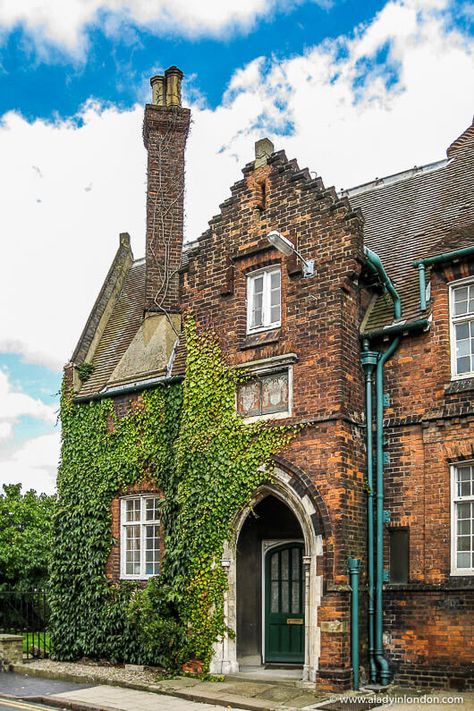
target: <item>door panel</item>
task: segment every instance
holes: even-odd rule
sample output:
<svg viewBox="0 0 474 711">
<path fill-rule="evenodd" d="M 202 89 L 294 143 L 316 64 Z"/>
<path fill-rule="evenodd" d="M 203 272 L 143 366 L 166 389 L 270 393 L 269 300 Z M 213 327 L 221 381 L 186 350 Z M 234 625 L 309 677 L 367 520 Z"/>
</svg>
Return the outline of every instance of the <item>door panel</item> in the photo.
<svg viewBox="0 0 474 711">
<path fill-rule="evenodd" d="M 281 662 L 304 663 L 304 585 L 302 560 L 303 554 L 303 543 L 289 543 L 272 549 L 266 554 L 265 563 L 265 662 Z"/>
</svg>

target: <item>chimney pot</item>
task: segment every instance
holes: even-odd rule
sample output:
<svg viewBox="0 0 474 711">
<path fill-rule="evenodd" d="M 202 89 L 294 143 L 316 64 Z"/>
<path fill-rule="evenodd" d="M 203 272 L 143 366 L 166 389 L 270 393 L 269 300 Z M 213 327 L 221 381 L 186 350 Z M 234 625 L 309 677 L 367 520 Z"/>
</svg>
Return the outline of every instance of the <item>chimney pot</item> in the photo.
<svg viewBox="0 0 474 711">
<path fill-rule="evenodd" d="M 181 106 L 181 82 L 184 75 L 182 71 L 177 66 L 171 66 L 165 71 L 166 87 L 166 104 L 168 107 Z"/>
<path fill-rule="evenodd" d="M 152 88 L 152 104 L 160 106 L 165 106 L 165 96 L 166 92 L 165 77 L 162 75 L 154 75 L 150 80 L 150 84 Z"/>
</svg>

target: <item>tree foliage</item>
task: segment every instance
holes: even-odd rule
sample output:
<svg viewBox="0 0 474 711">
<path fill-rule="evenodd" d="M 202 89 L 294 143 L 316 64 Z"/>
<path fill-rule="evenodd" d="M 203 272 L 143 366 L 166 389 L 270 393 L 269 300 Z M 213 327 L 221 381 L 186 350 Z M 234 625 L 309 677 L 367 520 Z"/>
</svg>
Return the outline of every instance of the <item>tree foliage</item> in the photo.
<svg viewBox="0 0 474 711">
<path fill-rule="evenodd" d="M 44 587 L 48 576 L 48 568 L 51 545 L 52 520 L 55 502 L 55 496 L 38 495 L 33 489 L 23 493 L 21 484 L 4 484 L 0 496 L 0 589 L 26 590 Z"/>
</svg>

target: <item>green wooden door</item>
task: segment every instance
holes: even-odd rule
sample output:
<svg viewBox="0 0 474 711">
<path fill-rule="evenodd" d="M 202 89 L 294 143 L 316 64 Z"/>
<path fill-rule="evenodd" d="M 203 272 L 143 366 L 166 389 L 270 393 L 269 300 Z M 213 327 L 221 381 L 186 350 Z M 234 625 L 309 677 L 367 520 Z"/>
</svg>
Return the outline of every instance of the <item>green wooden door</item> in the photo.
<svg viewBox="0 0 474 711">
<path fill-rule="evenodd" d="M 265 662 L 271 662 L 304 663 L 304 585 L 302 560 L 303 554 L 303 543 L 289 543 L 272 549 L 266 554 L 265 563 Z"/>
</svg>

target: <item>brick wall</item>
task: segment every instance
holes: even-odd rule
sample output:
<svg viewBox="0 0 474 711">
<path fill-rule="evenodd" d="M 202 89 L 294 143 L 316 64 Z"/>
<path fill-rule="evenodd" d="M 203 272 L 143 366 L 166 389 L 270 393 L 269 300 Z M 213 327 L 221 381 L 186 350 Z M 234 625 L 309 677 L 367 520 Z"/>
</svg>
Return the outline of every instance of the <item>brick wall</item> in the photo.
<svg viewBox="0 0 474 711">
<path fill-rule="evenodd" d="M 231 363 L 237 364 L 291 352 L 299 357 L 293 368 L 293 421 L 306 421 L 307 427 L 283 454 L 286 459 L 306 473 L 322 497 L 331 522 L 325 538 L 325 591 L 320 611 L 321 649 L 319 684 L 323 689 L 350 683 L 349 628 L 349 595 L 347 589 L 347 559 L 350 555 L 363 559 L 361 585 L 365 584 L 366 498 L 363 481 L 365 466 L 362 377 L 359 365 L 358 329 L 369 295 L 355 288 L 361 257 L 361 231 L 358 218 L 317 180 L 313 180 L 279 152 L 262 168 L 245 167 L 244 178 L 232 187 L 232 197 L 221 206 L 182 277 L 182 302 L 185 309 L 193 310 L 201 327 L 215 330 Z M 472 273 L 469 265 L 460 265 L 454 274 L 447 268 L 433 274 L 432 300 L 434 320 L 430 333 L 404 339 L 394 358 L 387 365 L 386 388 L 392 401 L 386 411 L 386 448 L 391 459 L 386 468 L 386 507 L 392 514 L 392 526 L 409 528 L 410 562 L 410 584 L 450 585 L 450 505 L 449 462 L 473 457 L 472 392 L 450 392 L 449 330 L 447 280 Z M 457 628 L 449 653 L 457 657 L 457 674 L 469 675 L 466 658 L 455 651 L 465 645 L 460 612 L 450 608 L 450 617 L 430 615 L 432 592 L 414 589 L 401 604 L 408 616 L 386 614 L 391 636 L 388 651 L 393 668 L 406 680 L 410 663 L 417 670 L 434 670 L 431 682 L 444 683 L 438 672 L 446 658 L 443 636 L 446 625 Z M 280 331 L 254 337 L 246 335 L 246 274 L 255 269 L 277 263 L 282 267 L 282 323 Z M 298 246 L 305 257 L 316 259 L 316 277 L 303 280 L 295 262 L 270 248 L 264 237 L 272 229 L 278 229 Z M 461 600 L 469 600 L 472 577 L 459 580 Z M 385 595 L 392 611 L 398 606 L 396 586 L 388 586 Z M 415 646 L 431 651 L 427 655 L 421 651 L 414 664 L 412 652 Z M 266 206 L 262 209 L 260 183 L 265 180 Z M 361 615 L 365 620 L 365 602 L 362 598 Z M 386 568 L 390 564 L 386 545 Z"/>
<path fill-rule="evenodd" d="M 474 459 L 474 381 L 451 381 L 448 286 L 450 282 L 474 274 L 474 263 L 467 262 L 435 270 L 431 277 L 433 320 L 429 333 L 404 340 L 392 361 L 388 364 L 385 390 L 390 394 L 391 404 L 386 410 L 385 435 L 390 461 L 386 468 L 386 507 L 391 512 L 391 525 L 409 529 L 409 577 L 407 585 L 387 585 L 384 593 L 385 621 L 388 638 L 387 649 L 391 666 L 399 682 L 428 686 L 445 686 L 451 688 L 474 688 L 474 657 L 472 651 L 473 629 L 474 576 L 451 575 L 451 497 L 450 464 Z M 389 567 L 389 548 L 386 540 L 386 567 Z"/>
<path fill-rule="evenodd" d="M 360 348 L 358 330 L 363 310 L 363 294 L 357 285 L 362 259 L 362 227 L 358 215 L 350 211 L 347 201 L 339 201 L 332 189 L 326 190 L 319 178 L 314 180 L 281 152 L 273 155 L 267 164 L 254 170 L 253 163 L 245 167 L 243 179 L 231 188 L 232 196 L 221 205 L 221 213 L 211 220 L 209 229 L 201 238 L 198 252 L 190 255 L 189 263 L 182 275 L 182 304 L 185 311 L 194 313 L 201 328 L 215 332 L 230 363 L 235 365 L 290 353 L 296 354 L 297 360 L 293 366 L 293 416 L 279 422 L 304 422 L 306 426 L 300 435 L 280 456 L 297 469 L 312 483 L 323 503 L 319 514 L 328 518 L 324 536 L 324 593 L 319 619 L 321 630 L 321 653 L 318 682 L 321 688 L 347 688 L 350 684 L 349 593 L 347 583 L 347 559 L 350 555 L 363 558 L 365 553 L 365 521 L 363 395 L 363 380 L 359 363 Z M 249 272 L 274 264 L 282 265 L 282 307 L 281 328 L 253 335 L 246 334 L 246 277 Z M 316 275 L 308 280 L 302 277 L 300 265 L 275 250 L 264 237 L 275 228 L 294 242 L 305 258 L 315 258 Z M 265 181 L 265 205 L 260 185 Z"/>
<path fill-rule="evenodd" d="M 437 589 L 422 585 L 407 585 L 385 591 L 385 621 L 388 640 L 387 647 L 391 667 L 399 684 L 414 684 L 418 686 L 438 686 L 462 690 L 474 689 L 473 669 L 474 665 L 473 641 L 474 637 L 474 589 L 467 591 L 463 586 Z"/>
<path fill-rule="evenodd" d="M 178 107 L 165 107 L 148 104 L 145 110 L 143 135 L 148 154 L 148 170 L 146 216 L 146 266 L 145 309 L 152 311 L 159 311 L 164 308 L 173 311 L 179 310 L 179 283 L 178 270 L 181 265 L 183 237 L 184 159 L 184 154 L 190 119 L 190 109 Z"/>
</svg>

